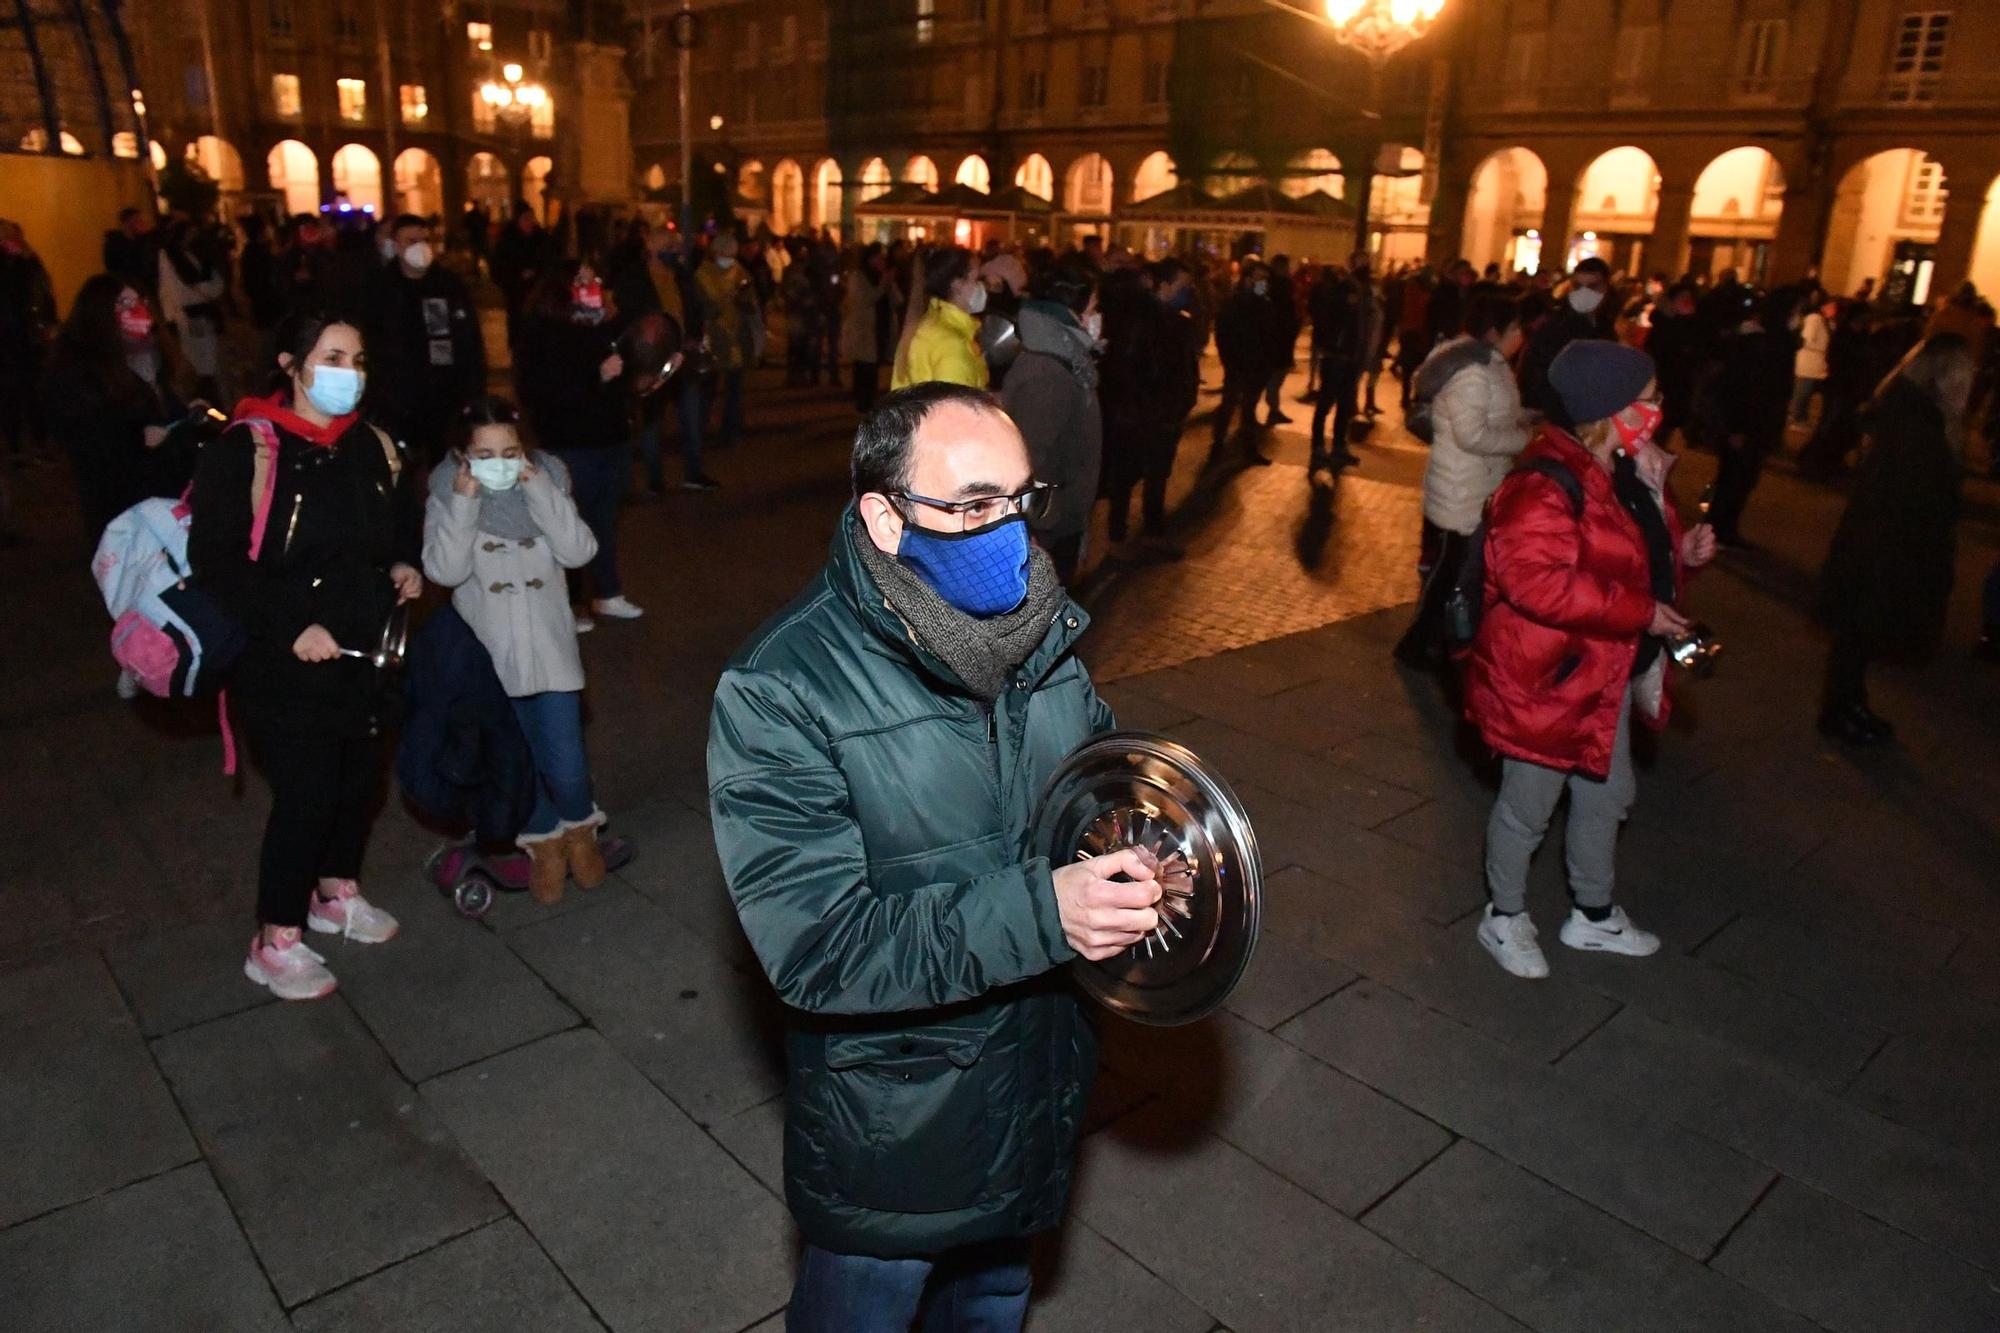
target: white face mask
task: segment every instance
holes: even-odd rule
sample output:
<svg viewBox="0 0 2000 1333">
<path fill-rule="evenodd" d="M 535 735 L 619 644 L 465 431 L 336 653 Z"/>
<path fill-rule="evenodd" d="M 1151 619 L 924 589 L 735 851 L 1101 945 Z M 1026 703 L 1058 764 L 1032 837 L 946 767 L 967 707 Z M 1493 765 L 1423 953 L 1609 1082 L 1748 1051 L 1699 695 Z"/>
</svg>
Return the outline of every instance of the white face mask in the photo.
<svg viewBox="0 0 2000 1333">
<path fill-rule="evenodd" d="M 736 262 L 735 256 L 718 256 L 713 260 L 718 268 L 726 271 L 732 268 Z"/>
<path fill-rule="evenodd" d="M 499 457 L 470 459 L 468 465 L 471 475 L 486 489 L 496 491 L 511 490 L 518 482 L 524 463 L 524 459 Z"/>
<path fill-rule="evenodd" d="M 965 307 L 970 314 L 977 315 L 983 313 L 987 306 L 988 296 L 987 289 L 982 285 L 975 283 L 968 297 Z"/>
<path fill-rule="evenodd" d="M 1592 314 L 1601 304 L 1604 298 L 1604 293 L 1596 289 L 1578 286 L 1572 289 L 1567 298 L 1569 306 L 1578 313 L 1586 316 Z"/>
<path fill-rule="evenodd" d="M 397 251 L 396 244 L 392 237 L 383 237 L 378 242 L 378 251 L 384 260 L 392 260 L 396 257 Z"/>
<path fill-rule="evenodd" d="M 1268 294 L 1268 283 L 1260 280 L 1252 284 L 1251 289 L 1254 294 L 1261 296 Z"/>
<path fill-rule="evenodd" d="M 406 267 L 418 274 L 424 273 L 433 262 L 433 253 L 428 242 L 420 240 L 407 246 L 402 253 L 402 260 Z"/>
</svg>

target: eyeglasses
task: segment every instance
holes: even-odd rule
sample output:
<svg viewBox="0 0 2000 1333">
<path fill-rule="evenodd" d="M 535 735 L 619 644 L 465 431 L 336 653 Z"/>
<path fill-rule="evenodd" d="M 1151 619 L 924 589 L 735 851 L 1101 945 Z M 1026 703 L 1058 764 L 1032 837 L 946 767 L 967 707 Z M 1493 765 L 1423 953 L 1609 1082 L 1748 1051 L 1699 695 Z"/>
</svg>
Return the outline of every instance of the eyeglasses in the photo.
<svg viewBox="0 0 2000 1333">
<path fill-rule="evenodd" d="M 954 520 L 961 531 L 977 528 L 1018 514 L 1032 521 L 1046 513 L 1057 484 L 1037 482 L 1018 492 L 956 501 L 939 500 L 907 491 L 892 492 L 892 497 L 936 510 Z"/>
</svg>

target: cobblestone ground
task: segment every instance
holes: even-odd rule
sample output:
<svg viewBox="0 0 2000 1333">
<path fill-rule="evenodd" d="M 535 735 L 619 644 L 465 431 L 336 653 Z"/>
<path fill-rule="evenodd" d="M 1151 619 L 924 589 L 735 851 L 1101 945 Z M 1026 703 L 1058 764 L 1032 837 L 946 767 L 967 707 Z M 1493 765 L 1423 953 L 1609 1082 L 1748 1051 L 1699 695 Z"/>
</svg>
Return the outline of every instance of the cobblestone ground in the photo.
<svg viewBox="0 0 2000 1333">
<path fill-rule="evenodd" d="M 1388 421 L 1317 508 L 1304 481 L 1304 411 L 1268 467 L 1218 476 L 1197 425 L 1174 486 L 1183 564 L 1097 568 L 1085 653 L 1126 725 L 1170 731 L 1228 772 L 1254 816 L 1270 874 L 1263 946 L 1226 1011 L 1192 1028 L 1154 1032 L 1111 1021 L 1073 1219 L 1041 1253 L 1032 1329 L 1050 1331 L 2000 1329 L 2000 815 L 2000 680 L 1969 658 L 1975 586 L 1996 554 L 1992 527 L 1967 525 L 1948 654 L 1926 670 L 1882 672 L 1876 706 L 1900 722 L 1899 746 L 1861 757 L 1825 747 L 1810 729 L 1822 642 L 1803 609 L 1840 497 L 1773 474 L 1745 524 L 1766 547 L 1700 578 L 1693 602 L 1729 643 L 1721 675 L 1686 690 L 1676 726 L 1643 754 L 1640 800 L 1621 847 L 1621 900 L 1667 943 L 1650 961 L 1579 956 L 1554 944 L 1562 871 L 1554 846 L 1537 859 L 1532 898 L 1555 974 L 1534 986 L 1503 977 L 1472 941 L 1489 773 L 1434 685 L 1388 664 L 1411 591 L 1421 450 Z M 28 1330 L 758 1330 L 780 1328 L 796 1244 L 780 1198 L 777 1015 L 734 922 L 709 841 L 700 755 L 713 676 L 727 652 L 810 575 L 835 529 L 850 422 L 838 394 L 757 387 L 746 441 L 711 464 L 726 489 L 632 506 L 623 529 L 630 593 L 649 613 L 585 639 L 598 793 L 641 855 L 608 886 L 547 909 L 509 896 L 481 924 L 459 920 L 418 872 L 438 838 L 386 794 L 367 866 L 370 891 L 404 920 L 403 938 L 375 950 L 328 944 L 341 992 L 318 1005 L 272 1005 L 239 974 L 263 789 L 222 780 L 214 722 L 203 710 L 119 703 L 60 472 L 18 475 L 27 545 L 0 555 L 0 725 L 12 819 L 0 893 L 0 1328 Z M 1696 455 L 1675 479 L 1685 499 L 1711 469 Z"/>
</svg>

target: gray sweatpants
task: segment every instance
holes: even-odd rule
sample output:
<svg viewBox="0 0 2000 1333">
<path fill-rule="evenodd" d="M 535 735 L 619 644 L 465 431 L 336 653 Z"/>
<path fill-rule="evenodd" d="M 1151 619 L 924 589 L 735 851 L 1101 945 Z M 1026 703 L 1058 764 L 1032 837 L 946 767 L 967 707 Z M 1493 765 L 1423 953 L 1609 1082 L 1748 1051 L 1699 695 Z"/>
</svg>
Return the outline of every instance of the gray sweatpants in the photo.
<svg viewBox="0 0 2000 1333">
<path fill-rule="evenodd" d="M 1502 785 L 1488 820 L 1486 855 L 1487 886 L 1496 912 L 1515 913 L 1525 910 L 1527 877 L 1531 860 L 1543 837 L 1566 786 L 1571 796 L 1565 843 L 1568 876 L 1573 899 L 1581 906 L 1596 908 L 1611 904 L 1615 877 L 1615 854 L 1618 829 L 1630 810 L 1637 789 L 1628 736 L 1633 693 L 1629 685 L 1620 709 L 1608 775 L 1604 782 L 1513 758 L 1504 759 Z"/>
</svg>

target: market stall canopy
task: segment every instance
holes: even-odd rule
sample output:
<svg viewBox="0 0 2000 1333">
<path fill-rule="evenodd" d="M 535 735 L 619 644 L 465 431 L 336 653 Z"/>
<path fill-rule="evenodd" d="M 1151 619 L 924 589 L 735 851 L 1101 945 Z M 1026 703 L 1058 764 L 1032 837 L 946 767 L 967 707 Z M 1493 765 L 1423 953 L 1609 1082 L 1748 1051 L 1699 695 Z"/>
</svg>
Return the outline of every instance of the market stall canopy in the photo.
<svg viewBox="0 0 2000 1333">
<path fill-rule="evenodd" d="M 944 202 L 939 194 L 913 182 L 902 182 L 893 185 L 879 196 L 855 205 L 854 211 L 857 216 L 872 216 L 902 218 L 937 216 L 953 216 L 957 210 L 951 204 Z"/>
<path fill-rule="evenodd" d="M 957 204 L 956 210 L 961 216 L 976 217 L 1048 216 L 1054 211 L 1052 201 L 1017 185 L 982 195 L 968 187 L 956 186 L 946 193 L 964 201 Z"/>
</svg>

